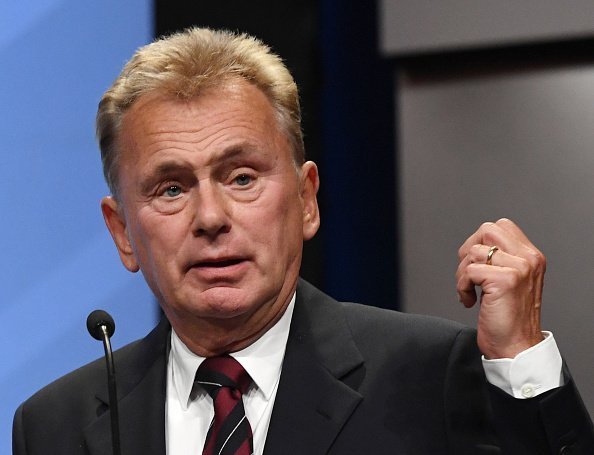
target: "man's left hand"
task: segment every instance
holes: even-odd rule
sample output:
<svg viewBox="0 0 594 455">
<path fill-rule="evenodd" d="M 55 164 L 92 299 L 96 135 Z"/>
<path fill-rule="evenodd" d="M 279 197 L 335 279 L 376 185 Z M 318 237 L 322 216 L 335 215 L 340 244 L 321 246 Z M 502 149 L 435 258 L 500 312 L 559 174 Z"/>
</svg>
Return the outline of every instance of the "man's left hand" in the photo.
<svg viewBox="0 0 594 455">
<path fill-rule="evenodd" d="M 482 292 L 479 300 L 480 306 L 477 329 L 479 348 L 487 359 L 510 358 L 542 341 L 540 314 L 546 260 L 544 256 L 530 241 L 515 223 L 507 219 L 501 219 L 494 223 L 485 223 L 465 241 L 459 250 L 459 264 L 456 275 L 459 300 L 468 308 L 474 306 L 477 301 L 475 286 L 481 286 Z"/>
</svg>

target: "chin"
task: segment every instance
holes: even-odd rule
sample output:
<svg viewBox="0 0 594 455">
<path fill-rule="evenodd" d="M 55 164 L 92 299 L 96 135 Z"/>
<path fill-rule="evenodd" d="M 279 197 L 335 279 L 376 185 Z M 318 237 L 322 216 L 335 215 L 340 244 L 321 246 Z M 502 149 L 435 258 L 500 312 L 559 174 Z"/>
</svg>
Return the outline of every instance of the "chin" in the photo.
<svg viewBox="0 0 594 455">
<path fill-rule="evenodd" d="M 236 317 L 246 313 L 253 309 L 254 305 L 253 301 L 244 290 L 235 288 L 219 287 L 207 289 L 199 294 L 201 295 L 196 298 L 195 305 L 193 305 L 193 313 L 208 318 L 222 318 L 226 319 Z"/>
</svg>

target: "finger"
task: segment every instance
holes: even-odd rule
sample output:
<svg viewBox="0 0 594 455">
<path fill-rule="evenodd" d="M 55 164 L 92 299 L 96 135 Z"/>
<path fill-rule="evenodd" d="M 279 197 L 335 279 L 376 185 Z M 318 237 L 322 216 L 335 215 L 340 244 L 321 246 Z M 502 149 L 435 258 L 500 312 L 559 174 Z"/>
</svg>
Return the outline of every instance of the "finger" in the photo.
<svg viewBox="0 0 594 455">
<path fill-rule="evenodd" d="M 481 287 L 483 292 L 483 296 L 487 294 L 495 295 L 497 290 L 502 290 L 514 285 L 517 281 L 516 275 L 517 271 L 511 268 L 503 267 L 489 266 L 484 264 L 472 263 L 464 270 L 457 283 L 457 290 L 460 302 L 467 308 L 474 306 L 477 301 L 477 297 L 476 286 Z M 510 282 L 510 276 L 514 280 Z"/>
<path fill-rule="evenodd" d="M 459 302 L 467 308 L 470 308 L 476 304 L 478 297 L 476 290 L 474 286 L 465 288 L 462 288 L 463 284 L 458 284 L 458 289 L 457 290 Z"/>
<path fill-rule="evenodd" d="M 472 245 L 458 265 L 456 272 L 456 280 L 459 281 L 461 277 L 465 272 L 466 268 L 473 263 L 485 263 L 488 255 L 488 251 L 491 250 L 489 246 L 477 244 L 478 245 Z"/>
<path fill-rule="evenodd" d="M 517 256 L 511 255 L 501 250 L 496 251 L 493 255 L 491 265 L 484 264 L 490 247 L 483 245 L 476 245 L 471 248 L 468 255 L 463 259 L 459 265 L 456 273 L 457 285 L 457 290 L 460 302 L 467 307 L 473 306 L 477 300 L 477 294 L 474 286 L 482 286 L 490 279 L 494 279 L 503 270 L 513 274 L 515 279 L 523 280 L 529 276 L 530 272 L 530 264 L 526 259 Z"/>
<path fill-rule="evenodd" d="M 485 262 L 488 254 L 489 247 L 485 245 L 472 245 L 466 254 L 461 260 L 458 265 L 456 273 L 456 280 L 459 280 L 460 278 L 465 272 L 466 267 L 473 263 L 478 263 Z M 483 261 L 479 260 L 483 250 L 488 251 L 483 257 Z"/>
<path fill-rule="evenodd" d="M 500 218 L 495 224 L 511 234 L 524 244 L 532 248 L 536 249 L 535 245 L 534 245 L 520 228 L 514 222 L 509 219 L 505 218 Z"/>
<path fill-rule="evenodd" d="M 478 297 L 476 290 L 473 283 L 471 282 L 460 280 L 456 285 L 456 291 L 458 294 L 458 301 L 467 308 L 472 308 L 476 304 Z"/>
<path fill-rule="evenodd" d="M 460 262 L 457 268 L 455 276 L 456 276 L 456 290 L 458 295 L 458 299 L 465 307 L 470 308 L 476 303 L 477 295 L 474 283 L 470 282 L 466 277 L 466 268 L 472 263 L 469 255 L 465 255 Z"/>
<path fill-rule="evenodd" d="M 474 282 L 470 278 L 467 270 L 469 265 L 471 265 L 468 258 L 465 258 L 459 266 L 456 273 L 456 289 L 458 296 L 458 300 L 467 308 L 473 307 L 477 300 L 477 293 Z"/>
<path fill-rule="evenodd" d="M 487 296 L 492 299 L 496 299 L 505 295 L 508 295 L 510 290 L 517 289 L 520 284 L 525 278 L 522 271 L 515 267 L 508 267 L 490 266 L 483 264 L 471 264 L 467 269 L 465 274 L 462 279 L 467 280 L 482 288 L 482 304 L 485 304 L 485 299 Z"/>
<path fill-rule="evenodd" d="M 532 266 L 535 271 L 543 273 L 546 271 L 546 259 L 542 252 L 530 241 L 519 227 L 510 220 L 504 218 L 499 220 L 495 223 L 518 240 L 520 244 L 515 254 L 525 258 Z"/>
<path fill-rule="evenodd" d="M 466 263 L 470 264 L 474 263 L 481 264 L 504 267 L 517 267 L 524 268 L 524 263 L 523 258 L 511 254 L 507 252 L 502 248 L 486 245 L 473 245 L 470 249 L 465 259 Z M 491 253 L 490 264 L 487 264 L 490 252 Z"/>
<path fill-rule="evenodd" d="M 456 271 L 456 279 L 458 283 L 462 277 L 466 272 L 466 268 L 471 264 L 486 264 L 489 252 L 493 248 L 486 245 L 473 245 L 468 252 L 468 253 L 459 264 Z M 499 249 L 494 252 L 491 258 L 491 266 L 513 266 L 514 262 L 512 256 Z M 500 256 L 496 259 L 494 256 Z M 477 283 L 473 283 L 474 286 Z"/>
<path fill-rule="evenodd" d="M 488 222 L 482 224 L 476 232 L 468 238 L 460 248 L 458 252 L 459 260 L 462 260 L 473 246 L 479 244 L 491 246 L 496 245 L 499 249 L 504 250 L 510 254 L 514 254 L 525 249 L 525 247 L 519 237 L 505 229 L 505 224 L 499 225 L 495 223 Z"/>
<path fill-rule="evenodd" d="M 484 244 L 483 239 L 484 233 L 491 225 L 495 224 L 491 222 L 484 222 L 472 235 L 471 234 L 461 246 L 458 251 L 458 257 L 460 261 L 465 257 L 472 246 L 479 244 Z"/>
</svg>

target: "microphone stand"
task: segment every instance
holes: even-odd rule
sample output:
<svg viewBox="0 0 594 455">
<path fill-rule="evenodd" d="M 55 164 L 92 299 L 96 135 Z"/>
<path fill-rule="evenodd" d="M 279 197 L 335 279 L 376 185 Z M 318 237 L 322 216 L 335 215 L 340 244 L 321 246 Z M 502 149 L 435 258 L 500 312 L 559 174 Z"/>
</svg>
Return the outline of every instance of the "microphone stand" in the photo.
<svg viewBox="0 0 594 455">
<path fill-rule="evenodd" d="M 101 324 L 100 326 L 106 361 L 108 380 L 109 404 L 111 427 L 112 441 L 113 455 L 121 455 L 119 427 L 119 417 L 117 399 L 117 395 L 115 374 L 115 370 L 110 339 L 106 324 Z"/>
</svg>

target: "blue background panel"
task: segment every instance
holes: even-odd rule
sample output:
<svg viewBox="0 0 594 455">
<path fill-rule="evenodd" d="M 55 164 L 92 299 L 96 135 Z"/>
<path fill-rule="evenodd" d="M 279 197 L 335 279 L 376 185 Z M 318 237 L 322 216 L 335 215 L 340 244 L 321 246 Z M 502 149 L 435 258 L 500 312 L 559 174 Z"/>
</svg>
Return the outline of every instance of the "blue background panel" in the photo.
<svg viewBox="0 0 594 455">
<path fill-rule="evenodd" d="M 93 309 L 104 308 L 114 316 L 117 323 L 112 345 L 118 347 L 145 334 L 157 321 L 154 301 L 141 276 L 128 273 L 121 265 L 100 213 L 99 200 L 108 192 L 102 177 L 100 158 L 94 135 L 94 117 L 99 99 L 134 50 L 152 39 L 152 1 L 142 0 L 81 2 L 77 1 L 22 0 L 18 2 L 2 2 L 0 12 L 0 177 L 3 182 L 0 194 L 0 316 L 3 322 L 0 343 L 4 351 L 0 369 L 0 453 L 10 453 L 12 416 L 18 404 L 48 382 L 77 367 L 102 355 L 102 345 L 88 336 L 85 323 L 87 314 Z"/>
</svg>

